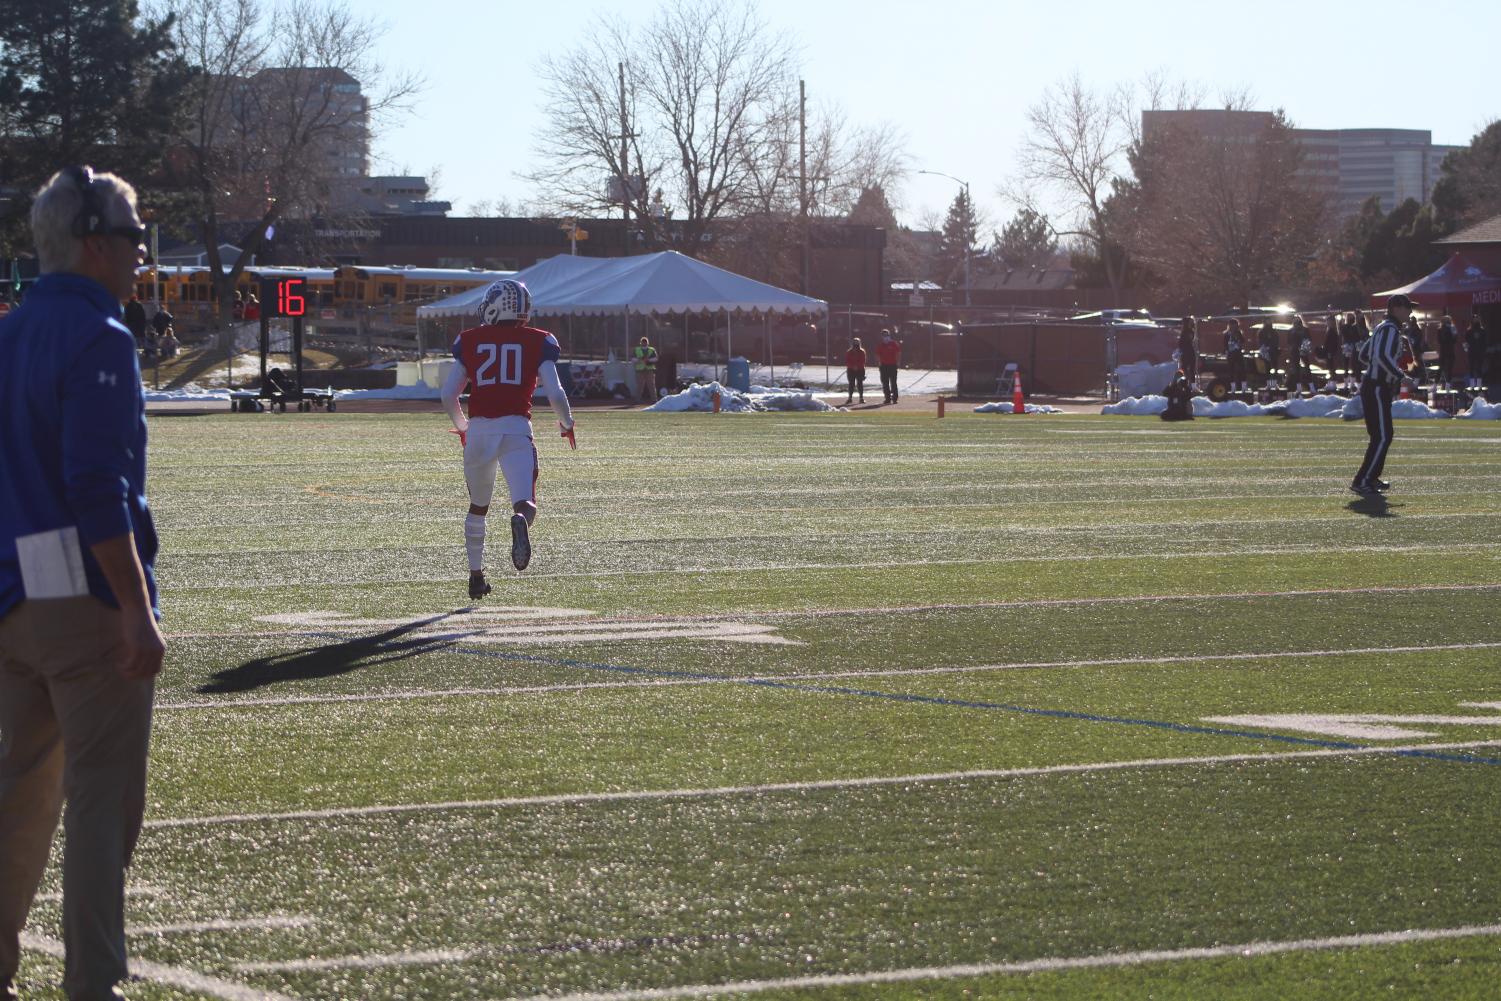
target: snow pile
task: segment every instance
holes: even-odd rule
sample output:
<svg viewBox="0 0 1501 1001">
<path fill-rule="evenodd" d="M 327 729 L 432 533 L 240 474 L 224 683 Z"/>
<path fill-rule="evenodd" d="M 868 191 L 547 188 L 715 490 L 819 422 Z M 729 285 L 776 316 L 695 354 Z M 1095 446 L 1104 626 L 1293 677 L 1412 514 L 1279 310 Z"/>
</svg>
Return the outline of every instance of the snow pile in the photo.
<svg viewBox="0 0 1501 1001">
<path fill-rule="evenodd" d="M 148 388 L 144 390 L 144 398 L 147 403 L 212 401 L 229 401 L 231 392 L 227 389 L 205 389 L 196 383 L 188 383 L 179 388 L 168 390 L 154 390 Z"/>
<path fill-rule="evenodd" d="M 974 407 L 974 413 L 1000 413 L 1009 414 L 1014 413 L 1014 404 L 1007 402 L 996 402 Z M 1064 413 L 1062 409 L 1047 405 L 1025 403 L 1024 408 L 1024 414 L 1041 413 L 1045 414 Z"/>
<path fill-rule="evenodd" d="M 1361 419 L 1363 413 L 1359 397 L 1348 399 L 1334 395 L 1319 395 L 1307 398 L 1297 398 L 1264 404 L 1250 404 L 1237 400 L 1227 400 L 1216 403 L 1203 395 L 1192 398 L 1193 416 L 1212 418 L 1270 416 L 1301 418 L 1328 418 Z M 1167 407 L 1166 398 L 1158 394 L 1124 399 L 1118 403 L 1104 406 L 1100 413 L 1118 415 L 1153 415 L 1162 413 Z M 1393 419 L 1441 419 L 1450 416 L 1415 400 L 1398 400 L 1393 403 Z M 1497 406 L 1492 411 L 1501 411 Z"/>
<path fill-rule="evenodd" d="M 721 410 L 725 412 L 789 411 L 836 411 L 840 409 L 817 398 L 810 392 L 757 388 L 762 392 L 744 393 L 723 386 L 716 382 L 696 384 L 676 394 L 664 397 L 644 410 L 656 412 L 712 412 L 714 392 L 720 393 Z"/>
<path fill-rule="evenodd" d="M 1448 419 L 1451 415 L 1443 411 L 1431 408 L 1425 403 L 1412 399 L 1404 400 L 1398 399 L 1393 401 L 1392 414 L 1393 419 Z M 1364 418 L 1363 408 L 1360 398 L 1356 396 L 1347 401 L 1344 407 L 1342 416 L 1349 421 Z"/>
<path fill-rule="evenodd" d="M 1475 398 L 1470 408 L 1457 416 L 1464 419 L 1495 420 L 1501 420 L 1501 404 L 1493 404 L 1481 398 Z"/>
<path fill-rule="evenodd" d="M 1167 362 L 1154 365 L 1149 362 L 1141 361 L 1119 366 L 1116 370 L 1117 383 L 1122 397 L 1146 397 L 1161 393 L 1172 381 L 1178 370 L 1177 362 Z"/>
<path fill-rule="evenodd" d="M 336 393 L 337 400 L 425 400 L 438 401 L 440 394 L 440 388 L 436 386 L 428 386 L 426 382 L 419 380 L 415 384 L 378 389 L 363 389 L 341 390 Z"/>
<path fill-rule="evenodd" d="M 1160 395 L 1144 395 L 1128 397 L 1117 403 L 1105 405 L 1101 410 L 1101 414 L 1114 415 L 1154 415 L 1162 413 L 1167 408 L 1167 401 L 1165 397 Z"/>
</svg>

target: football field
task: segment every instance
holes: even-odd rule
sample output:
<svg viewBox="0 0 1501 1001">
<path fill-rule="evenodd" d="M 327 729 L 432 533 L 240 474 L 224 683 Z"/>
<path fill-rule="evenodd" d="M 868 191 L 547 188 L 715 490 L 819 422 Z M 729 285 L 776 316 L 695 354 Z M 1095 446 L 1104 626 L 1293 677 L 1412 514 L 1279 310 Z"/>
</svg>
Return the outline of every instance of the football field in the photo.
<svg viewBox="0 0 1501 1001">
<path fill-rule="evenodd" d="M 1359 422 L 1257 419 L 1169 426 L 1149 418 L 951 413 L 943 421 L 918 413 L 701 415 L 582 412 L 574 454 L 542 414 L 540 503 L 531 568 L 512 571 L 505 517 L 491 517 L 488 599 L 466 599 L 460 452 L 442 414 L 303 414 L 152 418 L 150 497 L 163 542 L 159 570 L 169 660 L 159 682 L 146 827 L 128 884 L 135 999 L 881 998 L 1206 999 L 1493 998 L 1501 976 L 1501 428 L 1487 422 L 1402 422 L 1388 467 L 1391 505 L 1373 508 L 1344 490 L 1366 440 Z M 60 879 L 54 859 L 27 938 L 22 997 L 57 999 Z"/>
</svg>

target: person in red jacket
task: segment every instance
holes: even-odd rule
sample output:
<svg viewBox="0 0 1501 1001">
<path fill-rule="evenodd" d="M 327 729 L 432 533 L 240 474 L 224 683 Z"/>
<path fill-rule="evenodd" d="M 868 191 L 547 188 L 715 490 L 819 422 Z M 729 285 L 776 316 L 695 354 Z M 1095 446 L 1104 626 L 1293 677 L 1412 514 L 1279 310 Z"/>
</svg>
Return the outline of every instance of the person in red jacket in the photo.
<svg viewBox="0 0 1501 1001">
<path fill-rule="evenodd" d="M 882 329 L 882 340 L 876 349 L 883 392 L 887 404 L 897 403 L 899 399 L 897 383 L 897 373 L 900 360 L 901 344 L 892 338 L 890 330 Z"/>
<path fill-rule="evenodd" d="M 864 402 L 863 393 L 867 355 L 861 344 L 860 338 L 856 337 L 851 340 L 851 346 L 846 355 L 848 397 L 846 402 L 847 406 L 851 404 L 857 391 L 860 403 Z"/>
</svg>

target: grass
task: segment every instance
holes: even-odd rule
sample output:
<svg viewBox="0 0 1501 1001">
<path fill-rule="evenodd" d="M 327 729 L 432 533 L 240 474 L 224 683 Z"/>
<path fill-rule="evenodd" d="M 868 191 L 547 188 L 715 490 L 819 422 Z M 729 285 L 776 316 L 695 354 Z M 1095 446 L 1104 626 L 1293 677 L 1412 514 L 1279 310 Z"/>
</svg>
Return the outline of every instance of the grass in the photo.
<svg viewBox="0 0 1501 1001">
<path fill-rule="evenodd" d="M 1451 748 L 1424 756 L 1330 753 L 1352 742 L 1332 734 L 1209 723 L 1211 717 L 1288 713 L 1483 716 L 1500 697 L 1495 601 L 1501 586 L 1501 432 L 1463 422 L 1400 427 L 1388 473 L 1399 488 L 1384 510 L 1342 492 L 1364 440 L 1357 426 L 1257 419 L 1166 428 L 1150 419 L 880 415 L 648 415 L 584 414 L 578 454 L 546 435 L 533 566 L 510 572 L 498 520 L 488 559 L 497 590 L 482 606 L 534 608 L 503 634 L 463 596 L 463 484 L 454 444 L 435 415 L 222 416 L 152 420 L 152 504 L 164 542 L 159 574 L 171 655 L 159 687 L 148 822 L 131 876 L 130 922 L 141 927 L 294 916 L 296 927 L 178 930 L 135 936 L 135 957 L 294 998 L 496 998 L 741 986 L 769 998 L 1487 998 L 1501 970 L 1501 936 L 1486 931 L 1433 940 L 1079 967 L 1089 957 L 1402 931 L 1486 928 L 1501 921 L 1496 746 Z M 1501 724 L 1428 722 L 1385 746 L 1501 742 Z M 28 952 L 21 983 L 31 997 L 56 998 L 57 962 Z M 757 626 L 768 645 L 677 633 Z M 132 998 L 216 997 L 142 980 Z M 38 903 L 33 928 L 57 938 L 58 904 Z M 868 975 L 938 967 L 943 973 L 880 984 Z M 1029 972 L 990 972 L 1000 965 L 1052 960 Z"/>
</svg>

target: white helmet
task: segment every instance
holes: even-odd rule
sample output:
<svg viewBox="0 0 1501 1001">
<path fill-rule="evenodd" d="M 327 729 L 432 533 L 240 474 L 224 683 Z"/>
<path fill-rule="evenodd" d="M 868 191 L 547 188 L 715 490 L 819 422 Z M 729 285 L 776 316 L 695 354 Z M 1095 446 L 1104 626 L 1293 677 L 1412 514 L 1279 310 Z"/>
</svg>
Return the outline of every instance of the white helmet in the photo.
<svg viewBox="0 0 1501 1001">
<path fill-rule="evenodd" d="M 529 317 L 531 310 L 531 301 L 529 292 L 523 283 L 510 279 L 501 279 L 494 282 L 486 289 L 479 311 L 482 322 L 487 325 L 519 320 L 524 321 Z"/>
</svg>

